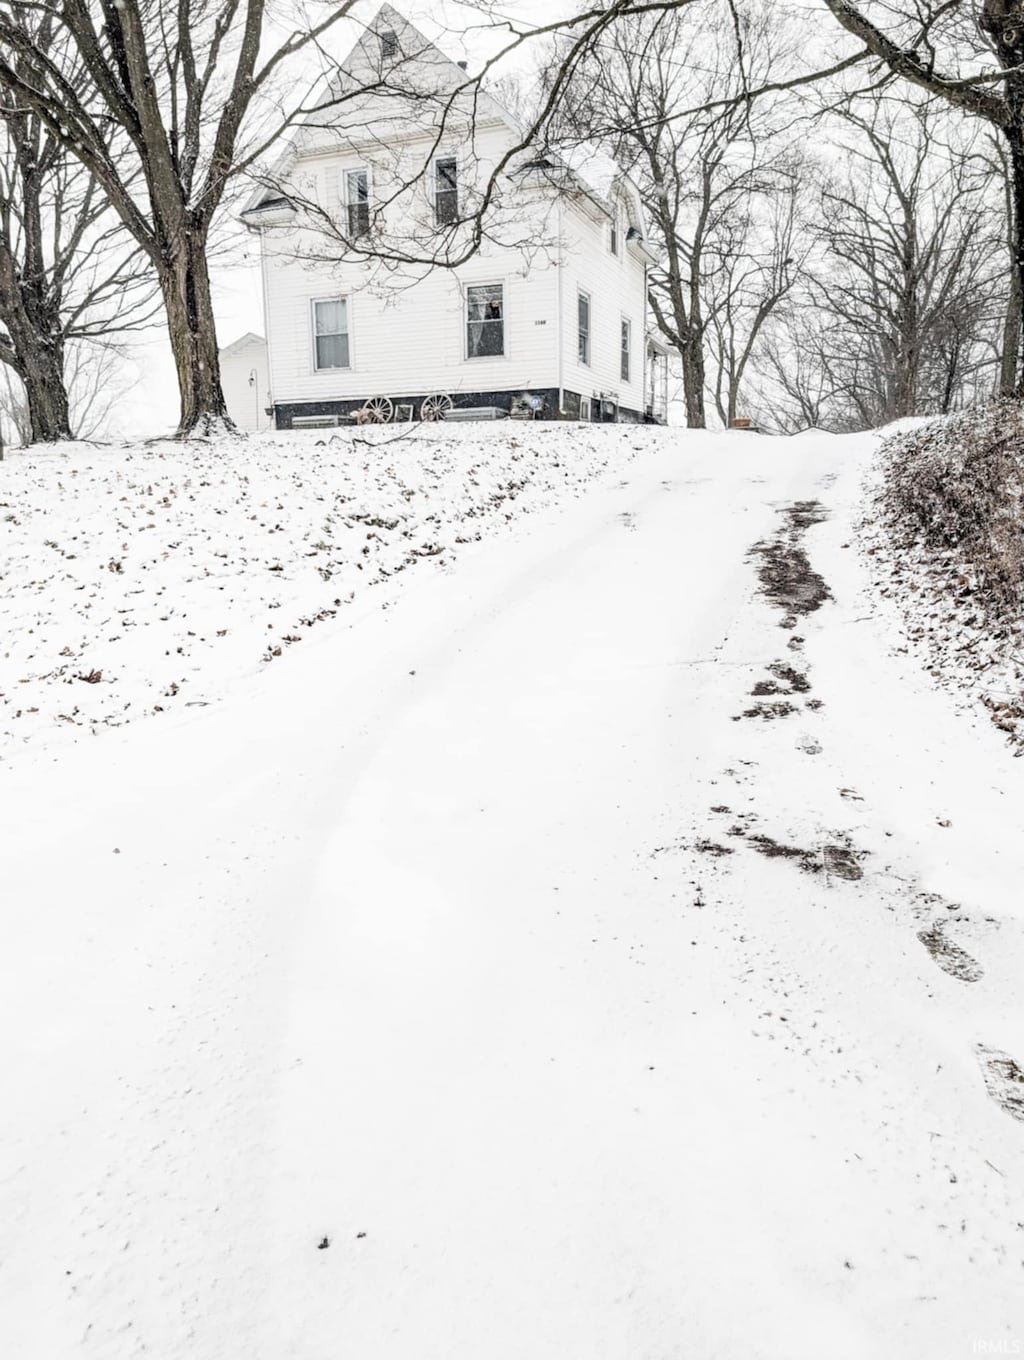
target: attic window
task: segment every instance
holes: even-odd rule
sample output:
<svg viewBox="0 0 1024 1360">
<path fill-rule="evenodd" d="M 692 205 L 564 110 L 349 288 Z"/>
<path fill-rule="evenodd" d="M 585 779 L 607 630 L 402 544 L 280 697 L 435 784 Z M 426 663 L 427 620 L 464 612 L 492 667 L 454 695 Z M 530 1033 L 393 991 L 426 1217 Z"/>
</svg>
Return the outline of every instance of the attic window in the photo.
<svg viewBox="0 0 1024 1360">
<path fill-rule="evenodd" d="M 450 225 L 458 221 L 459 214 L 458 191 L 458 166 L 456 157 L 442 157 L 434 162 L 435 178 L 435 221 L 438 226 Z"/>
<path fill-rule="evenodd" d="M 369 178 L 367 169 L 360 168 L 347 171 L 345 177 L 348 238 L 354 239 L 369 232 Z"/>
<path fill-rule="evenodd" d="M 386 59 L 398 56 L 399 52 L 398 38 L 396 32 L 392 30 L 385 30 L 380 33 L 381 52 L 382 58 Z"/>
</svg>

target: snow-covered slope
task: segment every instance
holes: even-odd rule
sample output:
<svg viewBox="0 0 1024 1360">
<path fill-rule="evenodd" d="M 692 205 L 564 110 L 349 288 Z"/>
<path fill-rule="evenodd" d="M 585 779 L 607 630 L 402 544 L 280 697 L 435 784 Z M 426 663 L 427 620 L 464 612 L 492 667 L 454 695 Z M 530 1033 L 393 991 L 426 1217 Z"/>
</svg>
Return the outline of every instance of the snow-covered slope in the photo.
<svg viewBox="0 0 1024 1360">
<path fill-rule="evenodd" d="M 3 772 L 6 923 L 0 977 L 4 1108 L 0 1219 L 0 1345 L 11 1356 L 411 1360 L 670 1360 L 866 1360 L 913 1351 L 939 1360 L 1012 1351 L 1021 1339 L 1024 934 L 1019 903 L 1024 772 L 990 724 L 959 713 L 908 653 L 855 548 L 861 474 L 875 440 L 636 433 L 646 450 L 576 496 L 540 495 L 538 513 L 462 554 L 452 570 L 404 573 L 264 666 L 219 691 L 225 699 L 42 754 L 14 748 Z"/>
<path fill-rule="evenodd" d="M 640 445 L 672 444 L 670 432 L 590 427 L 512 423 L 497 427 L 412 427 L 397 438 L 393 430 L 279 433 L 252 440 L 101 447 L 83 444 L 13 453 L 0 466 L 0 514 L 5 548 L 0 595 L 0 750 L 43 737 L 52 742 L 189 706 L 210 704 L 361 597 L 368 587 L 392 582 L 411 567 L 449 567 L 468 545 L 525 514 L 575 497 L 598 473 L 626 466 Z"/>
</svg>

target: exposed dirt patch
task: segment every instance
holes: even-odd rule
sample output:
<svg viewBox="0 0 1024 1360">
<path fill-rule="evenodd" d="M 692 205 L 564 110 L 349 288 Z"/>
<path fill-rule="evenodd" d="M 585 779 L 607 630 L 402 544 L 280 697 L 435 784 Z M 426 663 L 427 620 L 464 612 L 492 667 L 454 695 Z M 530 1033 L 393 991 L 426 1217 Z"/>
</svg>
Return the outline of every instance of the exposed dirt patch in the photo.
<svg viewBox="0 0 1024 1360">
<path fill-rule="evenodd" d="M 859 855 L 850 845 L 830 843 L 825 845 L 822 852 L 825 869 L 830 874 L 851 881 L 857 881 L 863 877 L 863 872 L 858 861 Z"/>
<path fill-rule="evenodd" d="M 777 542 L 772 544 L 756 546 L 754 550 L 762 558 L 758 573 L 763 592 L 776 606 L 785 610 L 787 615 L 806 614 L 816 610 L 832 596 L 822 577 L 812 569 L 806 553 L 802 547 Z"/>
<path fill-rule="evenodd" d="M 759 718 L 763 720 L 772 720 L 787 716 L 796 711 L 795 706 L 784 699 L 771 702 L 763 702 L 756 704 L 739 715 L 733 715 L 733 721 L 738 721 L 745 718 Z"/>
<path fill-rule="evenodd" d="M 788 519 L 792 530 L 798 533 L 803 533 L 806 529 L 827 519 L 828 513 L 819 501 L 807 501 L 795 502 L 784 512 Z"/>
<path fill-rule="evenodd" d="M 768 858 L 782 858 L 796 862 L 801 869 L 813 873 L 821 872 L 823 865 L 820 855 L 815 851 L 799 847 L 783 844 L 764 834 L 758 834 L 747 837 L 747 842 L 759 853 Z"/>
<path fill-rule="evenodd" d="M 697 852 L 715 857 L 721 857 L 734 853 L 733 847 L 728 847 L 712 841 L 709 839 L 704 838 L 695 842 L 693 847 Z"/>
<path fill-rule="evenodd" d="M 755 696 L 780 695 L 791 695 L 810 691 L 811 686 L 806 674 L 783 662 L 775 662 L 767 668 L 773 679 L 757 681 L 751 692 Z"/>
<path fill-rule="evenodd" d="M 756 544 L 751 552 L 760 558 L 758 574 L 763 592 L 772 603 L 785 612 L 783 626 L 792 627 L 798 615 L 811 613 L 832 597 L 822 577 L 811 568 L 809 560 L 801 544 L 802 537 L 807 528 L 827 518 L 827 514 L 818 501 L 796 502 L 783 511 L 786 526 L 774 542 Z"/>
<path fill-rule="evenodd" d="M 997 1104 L 1014 1118 L 1024 1121 L 1024 1071 L 1009 1054 L 978 1043 L 976 1050 L 988 1093 Z"/>
<path fill-rule="evenodd" d="M 806 674 L 799 671 L 794 667 L 782 662 L 776 662 L 769 667 L 769 671 L 778 680 L 789 686 L 789 693 L 805 693 L 810 690 L 811 686 Z"/>
<path fill-rule="evenodd" d="M 819 873 L 824 871 L 829 875 L 855 882 L 864 876 L 859 862 L 863 855 L 843 839 L 826 843 L 820 851 L 778 842 L 774 838 L 760 834 L 747 836 L 747 844 L 767 858 L 783 858 L 796 863 L 797 867 L 809 873 Z"/>
<path fill-rule="evenodd" d="M 917 937 L 925 946 L 938 966 L 951 976 L 961 981 L 970 982 L 978 981 L 983 975 L 983 969 L 979 963 L 963 949 L 946 936 L 944 921 L 936 921 L 929 930 L 919 932 Z"/>
</svg>

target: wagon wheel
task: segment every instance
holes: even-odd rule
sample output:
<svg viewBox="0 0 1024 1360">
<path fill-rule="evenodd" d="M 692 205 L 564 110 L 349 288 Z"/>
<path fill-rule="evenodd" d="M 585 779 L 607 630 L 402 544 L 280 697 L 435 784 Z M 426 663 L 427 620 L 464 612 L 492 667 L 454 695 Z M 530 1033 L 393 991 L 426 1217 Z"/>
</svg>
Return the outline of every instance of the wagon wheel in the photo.
<svg viewBox="0 0 1024 1360">
<path fill-rule="evenodd" d="M 393 402 L 385 396 L 376 396 L 365 401 L 362 410 L 364 420 L 368 423 L 387 423 L 391 421 L 394 410 Z"/>
<path fill-rule="evenodd" d="M 426 397 L 423 401 L 420 410 L 420 417 L 422 421 L 432 421 L 444 419 L 446 413 L 452 410 L 454 406 L 453 398 L 445 392 Z"/>
</svg>

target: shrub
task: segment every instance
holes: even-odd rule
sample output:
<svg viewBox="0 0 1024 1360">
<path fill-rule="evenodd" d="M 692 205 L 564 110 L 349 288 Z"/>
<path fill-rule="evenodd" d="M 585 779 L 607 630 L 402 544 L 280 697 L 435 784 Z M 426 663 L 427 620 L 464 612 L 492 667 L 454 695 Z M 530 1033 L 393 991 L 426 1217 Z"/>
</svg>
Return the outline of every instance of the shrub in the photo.
<svg viewBox="0 0 1024 1360">
<path fill-rule="evenodd" d="M 957 578 L 961 596 L 971 595 L 988 620 L 1017 626 L 1024 603 L 1024 403 L 1012 400 L 1001 400 L 973 407 L 953 417 L 930 423 L 894 437 L 883 449 L 888 458 L 881 511 L 892 536 L 906 547 L 914 544 L 960 568 Z"/>
</svg>

